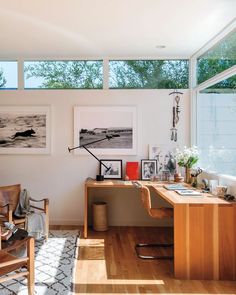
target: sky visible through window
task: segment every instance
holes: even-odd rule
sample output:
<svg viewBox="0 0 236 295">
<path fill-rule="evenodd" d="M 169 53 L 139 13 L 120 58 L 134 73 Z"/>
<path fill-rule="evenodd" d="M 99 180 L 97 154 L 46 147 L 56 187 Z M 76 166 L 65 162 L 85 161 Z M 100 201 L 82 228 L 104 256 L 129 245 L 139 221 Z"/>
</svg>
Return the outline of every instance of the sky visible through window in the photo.
<svg viewBox="0 0 236 295">
<path fill-rule="evenodd" d="M 2 89 L 15 89 L 18 87 L 17 74 L 17 62 L 15 61 L 0 61 L 0 73 L 2 72 L 3 74 L 1 75 L 5 78 L 6 82 L 1 88 Z M 0 81 L 1 83 L 1 79 Z"/>
</svg>

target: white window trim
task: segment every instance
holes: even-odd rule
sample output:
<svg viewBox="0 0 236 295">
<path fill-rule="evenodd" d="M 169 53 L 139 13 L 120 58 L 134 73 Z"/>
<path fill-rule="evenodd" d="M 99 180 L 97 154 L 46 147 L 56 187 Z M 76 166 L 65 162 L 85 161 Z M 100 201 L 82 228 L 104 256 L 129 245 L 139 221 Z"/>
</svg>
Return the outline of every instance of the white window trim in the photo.
<svg viewBox="0 0 236 295">
<path fill-rule="evenodd" d="M 197 96 L 200 91 L 230 77 L 236 75 L 236 65 L 224 71 L 205 81 L 198 85 L 197 84 L 197 78 L 196 80 L 197 75 L 196 71 L 197 65 L 197 58 L 207 51 L 221 40 L 228 34 L 236 28 L 236 17 L 231 23 L 212 39 L 193 55 L 191 57 L 189 62 L 190 68 L 189 72 L 191 77 L 189 85 L 190 89 L 190 103 L 191 109 L 190 107 L 191 127 L 191 145 L 197 145 Z M 224 175 L 222 174 L 209 171 L 203 171 L 208 175 L 213 176 L 219 179 L 219 181 L 229 181 L 236 182 L 236 177 L 228 175 Z"/>
</svg>

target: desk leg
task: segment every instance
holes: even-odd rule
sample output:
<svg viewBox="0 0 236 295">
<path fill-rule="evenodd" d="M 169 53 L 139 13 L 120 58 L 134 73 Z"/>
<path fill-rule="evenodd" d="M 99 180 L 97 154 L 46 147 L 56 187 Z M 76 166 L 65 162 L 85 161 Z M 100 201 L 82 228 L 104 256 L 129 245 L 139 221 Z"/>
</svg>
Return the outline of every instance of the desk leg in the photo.
<svg viewBox="0 0 236 295">
<path fill-rule="evenodd" d="M 180 279 L 189 279 L 189 247 L 188 243 L 189 229 L 189 222 L 188 218 L 189 212 L 189 206 L 185 204 L 179 204 L 174 206 L 174 270 L 175 278 Z"/>
<path fill-rule="evenodd" d="M 87 185 L 85 185 L 84 206 L 84 238 L 87 238 L 88 232 L 88 190 Z"/>
</svg>

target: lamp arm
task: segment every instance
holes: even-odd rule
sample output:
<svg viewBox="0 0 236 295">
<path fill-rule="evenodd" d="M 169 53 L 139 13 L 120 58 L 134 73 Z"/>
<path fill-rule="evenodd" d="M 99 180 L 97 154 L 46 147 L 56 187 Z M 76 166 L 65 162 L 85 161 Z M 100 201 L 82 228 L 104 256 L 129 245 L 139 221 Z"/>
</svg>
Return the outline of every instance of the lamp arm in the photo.
<svg viewBox="0 0 236 295">
<path fill-rule="evenodd" d="M 111 135 L 106 135 L 106 137 L 101 139 L 90 142 L 86 144 L 71 148 L 68 147 L 68 151 L 70 152 L 72 150 L 80 148 L 83 148 L 89 153 L 102 165 L 107 169 L 107 171 L 111 169 L 105 165 L 105 164 L 101 162 L 101 160 L 94 155 L 86 146 L 91 145 L 91 144 L 105 140 L 109 140 L 114 137 Z"/>
<path fill-rule="evenodd" d="M 78 146 L 71 148 L 68 147 L 68 149 L 69 153 L 72 149 L 73 150 L 83 147 L 83 148 L 88 145 L 98 142 L 105 140 L 109 140 L 114 137 L 112 136 L 107 135 L 106 137 L 98 140 L 93 141 L 83 145 Z"/>
<path fill-rule="evenodd" d="M 108 167 L 103 163 L 102 163 L 100 159 L 99 159 L 87 148 L 85 148 L 87 147 L 83 145 L 80 147 L 82 147 L 89 153 L 98 161 L 99 161 L 100 164 L 104 166 L 107 170 L 108 172 L 109 168 L 110 167 Z"/>
</svg>

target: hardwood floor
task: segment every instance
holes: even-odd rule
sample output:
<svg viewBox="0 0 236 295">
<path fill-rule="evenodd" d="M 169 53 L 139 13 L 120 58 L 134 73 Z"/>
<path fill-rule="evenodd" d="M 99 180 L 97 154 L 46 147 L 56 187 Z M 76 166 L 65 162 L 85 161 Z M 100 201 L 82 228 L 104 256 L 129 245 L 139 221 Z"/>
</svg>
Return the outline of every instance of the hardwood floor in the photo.
<svg viewBox="0 0 236 295">
<path fill-rule="evenodd" d="M 145 260 L 137 258 L 134 247 L 136 243 L 148 242 L 149 243 L 165 241 L 171 242 L 172 233 L 170 229 L 163 231 L 163 228 L 147 227 L 110 227 L 108 231 L 104 232 L 96 232 L 89 229 L 88 239 L 80 238 L 79 257 L 77 261 L 75 284 L 75 294 L 81 294 L 161 294 L 236 294 L 236 281 L 207 281 L 185 280 L 176 280 L 173 276 L 173 260 Z"/>
</svg>

